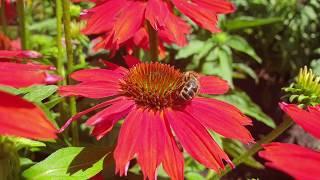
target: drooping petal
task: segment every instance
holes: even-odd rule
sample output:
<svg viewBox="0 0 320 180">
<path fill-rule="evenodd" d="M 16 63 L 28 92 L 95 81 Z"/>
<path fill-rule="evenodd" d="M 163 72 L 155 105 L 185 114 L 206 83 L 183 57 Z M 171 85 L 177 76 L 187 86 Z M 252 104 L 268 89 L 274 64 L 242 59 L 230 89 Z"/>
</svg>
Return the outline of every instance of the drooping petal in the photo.
<svg viewBox="0 0 320 180">
<path fill-rule="evenodd" d="M 75 72 L 71 74 L 71 78 L 75 80 L 84 82 L 95 81 L 99 81 L 112 82 L 117 83 L 119 79 L 123 77 L 123 75 L 112 70 L 102 69 L 87 69 L 83 70 L 80 70 Z"/>
<path fill-rule="evenodd" d="M 164 124 L 163 119 L 160 118 L 160 114 L 158 112 L 150 111 L 145 110 L 143 114 L 144 116 L 142 126 L 140 127 L 142 130 L 140 134 L 140 142 L 137 148 L 137 160 L 140 165 L 145 178 L 147 178 L 151 180 L 156 179 L 156 170 L 162 160 L 164 155 L 165 141 L 163 138 L 165 135 L 165 128 Z"/>
<path fill-rule="evenodd" d="M 279 105 L 283 111 L 284 111 L 299 125 L 306 131 L 308 132 L 317 138 L 320 138 L 320 130 L 319 132 L 320 124 L 320 108 L 318 107 L 308 107 L 308 111 L 300 108 L 297 105 L 293 104 L 280 103 Z"/>
<path fill-rule="evenodd" d="M 6 62 L 0 62 L 0 84 L 5 85 L 11 86 L 19 88 L 21 87 L 25 87 L 37 84 L 53 84 L 60 80 L 60 77 L 53 75 L 49 74 L 46 70 L 51 70 L 52 66 L 47 66 L 32 64 L 22 64 Z"/>
<path fill-rule="evenodd" d="M 119 94 L 119 85 L 117 84 L 111 84 L 110 82 L 98 81 L 90 81 L 88 82 L 83 82 L 76 85 L 61 86 L 59 89 L 59 94 L 63 96 L 82 96 L 90 98 L 102 98 L 112 96 Z"/>
<path fill-rule="evenodd" d="M 227 81 L 224 80 L 214 76 L 201 76 L 199 80 L 200 82 L 200 88 L 199 93 L 202 94 L 225 94 L 227 91 L 228 93 L 229 87 Z"/>
<path fill-rule="evenodd" d="M 124 117 L 130 112 L 134 105 L 134 102 L 130 100 L 124 99 L 122 100 L 114 103 L 109 107 L 98 113 L 90 118 L 86 123 L 87 125 L 94 126 L 94 128 L 92 132 L 92 135 L 96 137 L 98 140 L 100 139 L 106 134 L 111 131 L 113 127 L 120 119 Z"/>
<path fill-rule="evenodd" d="M 220 148 L 207 131 L 205 127 L 200 124 L 197 120 L 191 117 L 187 114 L 183 112 L 170 109 L 165 110 L 165 116 L 169 122 L 175 133 L 182 145 L 191 156 L 205 166 L 219 172 L 224 168 L 224 161 L 233 166 L 232 162 L 228 157 L 226 153 Z"/>
<path fill-rule="evenodd" d="M 106 67 L 108 69 L 120 74 L 124 76 L 125 75 L 128 73 L 128 70 L 125 68 L 116 64 L 110 62 L 105 60 L 101 60 Z"/>
<path fill-rule="evenodd" d="M 144 119 L 144 115 L 142 115 L 143 111 L 142 109 L 135 109 L 137 110 L 132 110 L 128 115 L 124 121 L 119 133 L 118 140 L 116 148 L 114 152 L 114 157 L 116 165 L 116 173 L 119 173 L 121 177 L 122 176 L 127 174 L 128 167 L 129 165 L 129 161 L 133 158 L 137 151 L 137 145 L 140 141 L 140 134 L 143 129 L 141 128 L 143 125 Z"/>
<path fill-rule="evenodd" d="M 225 137 L 230 138 L 237 139 L 245 143 L 253 142 L 254 141 L 250 133 L 243 125 L 251 124 L 251 120 L 241 113 L 238 109 L 231 105 L 218 100 L 196 97 L 191 102 L 184 110 L 190 114 L 206 127 L 220 134 Z"/>
<path fill-rule="evenodd" d="M 298 180 L 315 180 L 319 179 L 320 175 L 319 166 L 320 168 L 320 152 L 314 151 L 313 150 L 298 146 L 299 145 L 280 143 L 273 143 L 264 145 L 264 151 L 259 152 L 259 156 L 269 161 L 265 164 L 268 166 L 279 170 L 285 172 L 289 174 Z"/>
<path fill-rule="evenodd" d="M 46 117 L 42 110 L 33 104 L 25 100 L 20 97 L 16 96 L 0 91 L 0 135 L 8 135 L 19 136 L 27 138 L 38 139 L 49 139 L 56 138 L 56 134 L 57 130 L 52 124 Z"/>
<path fill-rule="evenodd" d="M 119 101 L 123 100 L 123 98 L 121 97 L 117 97 L 119 98 L 116 98 L 112 100 L 103 102 L 103 103 L 98 104 L 95 106 L 78 113 L 69 119 L 68 120 L 59 131 L 59 133 L 63 132 L 72 122 L 78 119 L 84 115 L 85 115 L 95 110 L 103 108 L 108 106 Z"/>
<path fill-rule="evenodd" d="M 172 0 L 172 1 L 177 8 L 184 14 L 187 16 L 196 23 L 203 28 L 204 28 L 212 32 L 218 32 L 220 31 L 216 26 L 218 20 L 216 12 L 201 6 L 193 2 L 181 0 Z"/>
<path fill-rule="evenodd" d="M 162 164 L 164 169 L 170 177 L 173 180 L 183 180 L 184 178 L 184 158 L 178 147 L 173 135 L 172 134 L 171 129 L 168 123 L 166 123 L 166 127 L 165 142 L 166 142 L 164 150 L 164 158 Z"/>
<path fill-rule="evenodd" d="M 169 13 L 169 9 L 168 9 L 165 1 L 159 0 L 148 0 L 148 1 L 145 14 L 146 19 L 149 20 L 150 23 L 154 29 L 158 31 L 159 29 L 164 27 L 166 21 Z"/>
</svg>

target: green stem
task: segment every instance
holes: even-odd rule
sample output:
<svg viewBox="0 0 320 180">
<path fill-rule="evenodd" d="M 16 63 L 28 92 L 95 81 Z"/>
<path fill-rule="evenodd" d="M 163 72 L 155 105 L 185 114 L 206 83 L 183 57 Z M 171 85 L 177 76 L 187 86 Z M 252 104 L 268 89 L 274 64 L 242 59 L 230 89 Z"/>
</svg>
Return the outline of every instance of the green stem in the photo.
<svg viewBox="0 0 320 180">
<path fill-rule="evenodd" d="M 17 9 L 19 20 L 19 32 L 21 41 L 22 49 L 28 49 L 27 34 L 28 36 L 27 28 L 26 15 L 25 11 L 25 7 L 24 0 L 17 0 Z"/>
<path fill-rule="evenodd" d="M 59 75 L 63 77 L 63 81 L 61 81 L 60 80 L 59 85 L 67 85 L 65 75 L 63 56 L 64 57 L 63 53 L 62 36 L 63 35 L 62 28 L 62 17 L 63 15 L 62 4 L 61 0 L 56 0 L 56 18 L 57 32 L 56 39 L 58 51 L 57 58 L 57 71 L 59 74 Z"/>
<path fill-rule="evenodd" d="M 67 70 L 69 75 L 73 70 L 74 66 L 73 49 L 72 45 L 71 28 L 70 8 L 70 1 L 68 0 L 63 0 L 63 21 L 65 34 L 65 38 L 67 54 Z M 79 140 L 78 127 L 77 122 L 73 122 L 72 124 L 72 128 L 73 144 L 76 146 L 80 145 L 79 144 Z M 70 109 L 70 113 L 72 116 L 76 114 L 77 112 L 76 101 L 75 97 L 70 97 L 69 101 Z M 71 84 L 71 80 L 69 77 L 69 84 Z"/>
<path fill-rule="evenodd" d="M 3 0 L 1 2 L 1 9 L 0 7 L 1 15 L 1 24 L 3 32 L 5 35 L 8 35 L 7 25 L 6 12 L 5 5 L 6 7 L 5 3 L 7 3 Z"/>
<path fill-rule="evenodd" d="M 255 144 L 246 152 L 237 158 L 234 159 L 233 162 L 234 165 L 237 166 L 244 162 L 247 158 L 253 155 L 262 149 L 262 144 L 266 144 L 271 142 L 279 136 L 286 130 L 294 124 L 294 122 L 290 119 L 286 117 L 285 117 L 283 122 L 279 125 L 272 131 Z M 232 170 L 232 168 L 228 165 L 224 171 L 220 174 L 216 174 L 212 171 L 209 172 L 206 178 L 207 180 L 212 179 L 218 179 L 222 177 Z"/>
<path fill-rule="evenodd" d="M 159 50 L 158 49 L 158 34 L 156 30 L 154 30 L 154 29 L 149 22 L 147 22 L 147 26 L 149 38 L 150 55 L 149 58 L 150 58 L 149 61 L 158 61 Z"/>
</svg>

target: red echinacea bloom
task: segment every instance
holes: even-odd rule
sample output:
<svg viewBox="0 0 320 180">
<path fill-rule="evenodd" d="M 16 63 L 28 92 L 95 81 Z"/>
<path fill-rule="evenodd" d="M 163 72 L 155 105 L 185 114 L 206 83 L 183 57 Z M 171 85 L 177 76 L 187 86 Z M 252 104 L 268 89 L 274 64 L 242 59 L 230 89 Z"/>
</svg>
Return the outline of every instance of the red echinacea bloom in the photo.
<svg viewBox="0 0 320 180">
<path fill-rule="evenodd" d="M 92 0 L 90 1 L 96 3 L 96 6 L 82 13 L 82 17 L 87 21 L 87 25 L 83 32 L 86 34 L 102 34 L 103 39 L 98 46 L 113 50 L 116 49 L 130 41 L 135 43 L 140 46 L 139 39 L 143 39 L 143 33 L 147 31 L 146 22 L 149 22 L 154 30 L 155 29 L 158 33 L 161 41 L 169 43 L 175 43 L 179 45 L 186 45 L 186 40 L 185 35 L 190 33 L 190 26 L 183 20 L 174 14 L 174 10 L 176 9 L 189 18 L 201 27 L 212 32 L 217 32 L 220 30 L 216 27 L 219 14 L 225 14 L 233 12 L 235 8 L 232 3 L 225 0 L 150 0 Z"/>
<path fill-rule="evenodd" d="M 28 51 L 18 50 L 16 51 L 0 50 L 0 85 L 4 85 L 16 87 L 16 88 L 25 87 L 32 85 L 39 84 L 53 84 L 62 79 L 58 76 L 48 72 L 56 69 L 52 66 L 38 64 L 28 61 L 30 60 L 24 60 L 28 63 L 23 64 L 21 59 L 38 58 L 41 56 L 39 53 L 32 51 Z"/>
<path fill-rule="evenodd" d="M 310 149 L 298 146 L 299 145 L 280 143 L 271 143 L 264 146 L 264 151 L 259 152 L 259 156 L 267 160 L 266 165 L 273 168 L 283 171 L 287 173 L 293 177 L 298 180 L 318 180 L 320 176 L 320 170 L 319 172 L 320 162 L 320 152 L 315 151 Z"/>
<path fill-rule="evenodd" d="M 305 110 L 301 108 L 300 108 L 295 104 L 291 104 L 281 103 L 279 104 L 281 108 L 281 109 L 287 113 L 291 118 L 294 121 L 299 125 L 306 131 L 313 135 L 315 137 L 320 139 L 320 130 L 319 132 L 320 124 L 320 105 L 316 106 L 310 106 Z"/>
<path fill-rule="evenodd" d="M 82 112 L 71 118 L 60 131 L 62 131 L 73 121 L 85 114 L 100 108 L 105 108 L 87 120 L 86 124 L 93 127 L 92 135 L 99 139 L 109 132 L 118 121 L 124 118 L 124 122 L 119 133 L 118 141 L 114 153 L 114 157 L 116 164 L 116 172 L 121 175 L 126 175 L 130 160 L 136 157 L 146 179 L 155 179 L 157 167 L 161 164 L 172 179 L 184 180 L 184 159 L 177 142 L 196 160 L 207 167 L 219 172 L 223 169 L 226 163 L 233 165 L 228 156 L 213 139 L 208 131 L 209 129 L 226 137 L 236 139 L 246 143 L 254 141 L 250 133 L 244 126 L 251 125 L 251 120 L 245 116 L 234 106 L 218 100 L 196 96 L 187 102 L 179 96 L 180 89 L 186 84 L 183 79 L 185 75 L 170 65 L 155 63 L 142 63 L 137 59 L 126 56 L 125 60 L 130 68 L 126 69 L 109 63 L 111 69 L 88 69 L 75 72 L 70 76 L 81 83 L 75 85 L 63 86 L 58 90 L 62 96 L 82 96 L 96 99 L 108 97 L 111 99 Z M 228 90 L 227 82 L 217 77 L 199 75 L 199 94 L 225 94 Z"/>
</svg>

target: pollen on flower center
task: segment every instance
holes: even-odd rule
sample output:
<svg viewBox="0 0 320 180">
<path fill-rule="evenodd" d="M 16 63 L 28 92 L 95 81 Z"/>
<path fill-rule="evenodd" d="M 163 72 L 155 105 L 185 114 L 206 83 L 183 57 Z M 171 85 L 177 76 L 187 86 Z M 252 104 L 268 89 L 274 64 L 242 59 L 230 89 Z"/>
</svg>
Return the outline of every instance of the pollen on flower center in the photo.
<svg viewBox="0 0 320 180">
<path fill-rule="evenodd" d="M 161 109 L 172 106 L 177 102 L 177 92 L 183 84 L 183 75 L 180 71 L 169 65 L 157 63 L 141 63 L 130 69 L 129 72 L 120 82 L 121 89 L 125 96 L 133 99 L 139 105 L 152 109 Z"/>
</svg>

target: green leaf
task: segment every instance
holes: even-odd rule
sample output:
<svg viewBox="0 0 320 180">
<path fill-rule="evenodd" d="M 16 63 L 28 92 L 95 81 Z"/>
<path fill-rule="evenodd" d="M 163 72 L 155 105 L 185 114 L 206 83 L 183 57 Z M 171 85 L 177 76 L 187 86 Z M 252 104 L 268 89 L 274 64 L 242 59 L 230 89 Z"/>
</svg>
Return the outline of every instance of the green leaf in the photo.
<svg viewBox="0 0 320 180">
<path fill-rule="evenodd" d="M 240 71 L 248 75 L 255 80 L 256 83 L 258 83 L 259 79 L 253 69 L 247 65 L 242 63 L 234 63 L 233 66 L 236 70 Z"/>
<path fill-rule="evenodd" d="M 232 76 L 233 72 L 232 63 L 232 58 L 230 53 L 224 49 L 220 48 L 218 52 L 219 61 L 220 69 L 220 74 L 227 82 L 228 80 L 229 85 L 233 88 L 234 87 L 233 85 Z"/>
<path fill-rule="evenodd" d="M 58 87 L 54 85 L 50 85 L 46 86 L 33 86 L 26 89 L 25 89 L 28 93 L 23 97 L 26 99 L 33 102 L 40 102 L 45 99 L 47 98 L 57 91 Z"/>
<path fill-rule="evenodd" d="M 12 138 L 12 140 L 15 144 L 17 148 L 18 149 L 27 148 L 25 147 L 29 148 L 33 148 L 46 147 L 46 144 L 42 142 L 36 141 L 29 139 L 24 138 L 20 138 L 16 137 L 18 138 Z"/>
<path fill-rule="evenodd" d="M 225 28 L 230 31 L 231 30 L 236 30 L 246 28 L 252 28 L 275 23 L 281 22 L 283 21 L 282 18 L 277 17 L 263 18 L 245 17 L 241 17 L 236 19 L 226 21 L 224 25 Z"/>
<path fill-rule="evenodd" d="M 14 95 L 18 95 L 21 94 L 21 91 L 18 89 L 8 86 L 0 86 L 0 91 L 3 91 Z"/>
<path fill-rule="evenodd" d="M 92 177 L 98 173 L 103 169 L 103 161 L 106 156 L 110 154 L 110 148 L 96 147 L 85 148 L 81 147 L 67 147 L 69 148 L 64 148 L 57 151 L 52 154 L 44 160 L 31 167 L 22 173 L 23 177 L 27 179 L 38 180 L 58 179 L 69 180 L 84 180 L 88 179 Z"/>
<path fill-rule="evenodd" d="M 261 108 L 251 100 L 251 99 L 245 92 L 237 90 L 234 90 L 230 93 L 225 95 L 219 96 L 216 98 L 226 102 L 227 102 L 235 106 L 240 109 L 243 113 L 252 117 L 270 127 L 273 128 L 276 126 L 273 120 L 261 110 Z"/>
<path fill-rule="evenodd" d="M 205 42 L 204 41 L 196 40 L 192 40 L 188 45 L 183 48 L 181 48 L 178 52 L 176 56 L 176 59 L 183 59 L 191 56 L 198 53 L 198 52 L 202 50 L 202 49 L 205 44 Z"/>
<path fill-rule="evenodd" d="M 223 149 L 234 158 L 238 157 L 245 153 L 247 150 L 241 142 L 233 140 L 228 139 L 224 139 L 223 144 Z M 245 164 L 251 167 L 255 168 L 260 169 L 264 168 L 264 166 L 253 158 L 254 157 L 250 156 L 249 157 L 245 159 L 244 164 Z"/>
<path fill-rule="evenodd" d="M 197 180 L 204 179 L 204 177 L 198 173 L 196 172 L 189 172 L 185 174 L 185 178 L 188 180 Z"/>
<path fill-rule="evenodd" d="M 263 62 L 262 61 L 262 59 L 257 55 L 255 51 L 249 44 L 245 39 L 239 36 L 230 36 L 230 37 L 227 42 L 226 40 L 226 45 L 227 45 L 236 50 L 244 53 L 250 56 L 254 59 L 259 63 Z"/>
</svg>

